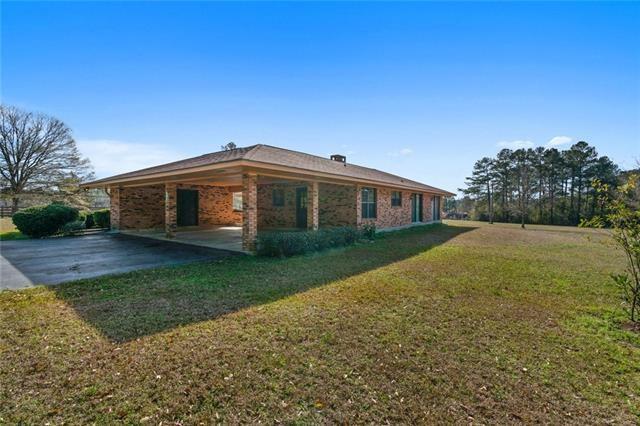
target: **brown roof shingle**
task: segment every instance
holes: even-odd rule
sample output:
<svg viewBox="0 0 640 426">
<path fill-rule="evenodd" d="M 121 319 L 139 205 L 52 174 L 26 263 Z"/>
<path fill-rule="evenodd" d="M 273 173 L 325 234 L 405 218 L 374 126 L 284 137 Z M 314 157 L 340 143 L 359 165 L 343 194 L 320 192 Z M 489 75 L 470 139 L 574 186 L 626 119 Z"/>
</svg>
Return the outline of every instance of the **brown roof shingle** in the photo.
<svg viewBox="0 0 640 426">
<path fill-rule="evenodd" d="M 404 186 L 431 192 L 454 195 L 447 191 L 374 169 L 348 163 L 344 163 L 305 153 L 262 144 L 211 153 L 187 159 L 122 174 L 91 182 L 85 185 L 92 185 L 141 177 L 147 175 L 176 171 L 237 160 L 242 160 L 295 168 L 307 171 L 325 173 L 343 177 L 368 180 L 378 182 L 382 184 L 387 184 Z"/>
</svg>

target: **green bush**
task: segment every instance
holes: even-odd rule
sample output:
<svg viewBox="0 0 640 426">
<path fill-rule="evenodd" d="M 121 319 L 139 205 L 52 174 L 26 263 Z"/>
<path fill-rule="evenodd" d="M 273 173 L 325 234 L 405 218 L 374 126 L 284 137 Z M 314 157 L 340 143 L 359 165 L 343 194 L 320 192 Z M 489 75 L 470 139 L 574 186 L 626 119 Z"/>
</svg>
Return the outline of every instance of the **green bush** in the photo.
<svg viewBox="0 0 640 426">
<path fill-rule="evenodd" d="M 72 207 L 59 203 L 53 203 L 46 206 L 40 206 L 28 208 L 20 211 L 13 215 L 13 223 L 21 233 L 33 238 L 39 238 L 55 234 L 60 231 L 61 227 L 66 223 L 74 221 L 78 219 L 78 210 Z"/>
<path fill-rule="evenodd" d="M 366 224 L 361 227 L 361 229 L 362 237 L 366 239 L 372 240 L 375 239 L 376 233 L 376 228 L 374 224 Z"/>
<path fill-rule="evenodd" d="M 81 231 L 85 229 L 85 221 L 79 220 L 75 220 L 77 221 L 72 221 L 65 224 L 61 227 L 60 231 L 61 231 L 63 235 L 67 236 L 76 234 Z"/>
<path fill-rule="evenodd" d="M 108 209 L 101 209 L 103 210 L 98 210 L 94 212 L 93 213 L 93 218 L 95 225 L 99 228 L 109 228 L 110 226 L 110 210 Z"/>
<path fill-rule="evenodd" d="M 358 239 L 359 234 L 355 228 L 347 227 L 331 228 L 314 231 L 290 232 L 272 232 L 259 234 L 257 242 L 257 253 L 262 256 L 279 257 L 291 256 L 310 252 L 323 250 L 328 248 L 344 246 L 354 244 Z"/>
</svg>

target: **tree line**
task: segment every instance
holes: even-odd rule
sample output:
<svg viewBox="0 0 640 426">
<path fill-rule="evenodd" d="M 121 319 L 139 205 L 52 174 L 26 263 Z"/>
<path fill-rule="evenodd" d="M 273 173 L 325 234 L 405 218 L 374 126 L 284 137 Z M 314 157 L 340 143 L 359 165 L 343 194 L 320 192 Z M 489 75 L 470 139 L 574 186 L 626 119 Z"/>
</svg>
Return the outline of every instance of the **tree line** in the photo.
<svg viewBox="0 0 640 426">
<path fill-rule="evenodd" d="M 599 156 L 595 148 L 581 140 L 565 150 L 543 147 L 512 150 L 503 148 L 494 158 L 485 157 L 475 162 L 471 176 L 466 178 L 466 188 L 460 190 L 464 195 L 463 199 L 449 201 L 445 207 L 450 211 L 466 211 L 474 219 L 492 222 L 496 221 L 521 223 L 524 228 L 524 223 L 577 225 L 584 219 L 589 219 L 603 212 L 603 206 L 598 201 L 598 195 L 592 184 L 596 180 L 614 187 L 621 172 L 618 166 L 606 156 Z"/>
</svg>

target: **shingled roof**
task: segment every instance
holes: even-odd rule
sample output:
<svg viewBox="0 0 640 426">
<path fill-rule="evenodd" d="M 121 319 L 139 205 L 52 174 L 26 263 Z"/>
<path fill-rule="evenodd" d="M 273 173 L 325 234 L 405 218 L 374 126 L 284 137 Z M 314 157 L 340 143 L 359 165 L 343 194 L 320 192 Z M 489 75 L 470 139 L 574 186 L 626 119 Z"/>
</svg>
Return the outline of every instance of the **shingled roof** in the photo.
<svg viewBox="0 0 640 426">
<path fill-rule="evenodd" d="M 240 160 L 257 163 L 261 166 L 266 168 L 270 165 L 275 165 L 328 174 L 343 178 L 362 179 L 397 186 L 410 187 L 419 190 L 447 195 L 455 195 L 447 191 L 382 171 L 353 164 L 341 162 L 297 151 L 261 144 L 251 146 L 216 152 L 118 175 L 88 183 L 87 186 L 92 186 L 113 181 L 125 181 L 130 178 L 138 178 L 158 173 L 177 172 L 187 171 L 188 169 Z"/>
</svg>

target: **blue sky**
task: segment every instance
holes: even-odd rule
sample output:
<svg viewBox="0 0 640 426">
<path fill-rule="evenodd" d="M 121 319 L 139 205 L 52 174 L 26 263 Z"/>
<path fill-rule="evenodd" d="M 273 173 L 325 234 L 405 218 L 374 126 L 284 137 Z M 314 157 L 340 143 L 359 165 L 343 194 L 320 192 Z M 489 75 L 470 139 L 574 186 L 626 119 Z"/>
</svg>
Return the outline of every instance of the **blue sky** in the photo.
<svg viewBox="0 0 640 426">
<path fill-rule="evenodd" d="M 450 190 L 460 188 L 477 158 L 494 154 L 503 146 L 547 145 L 552 139 L 560 148 L 584 139 L 625 167 L 632 167 L 640 152 L 640 3 L 389 3 L 43 2 L 2 2 L 1 102 L 54 115 L 69 124 L 84 153 L 93 161 L 98 177 L 217 150 L 229 140 L 241 146 L 265 143 L 317 154 L 346 153 L 348 161 L 392 172 Z"/>
</svg>

